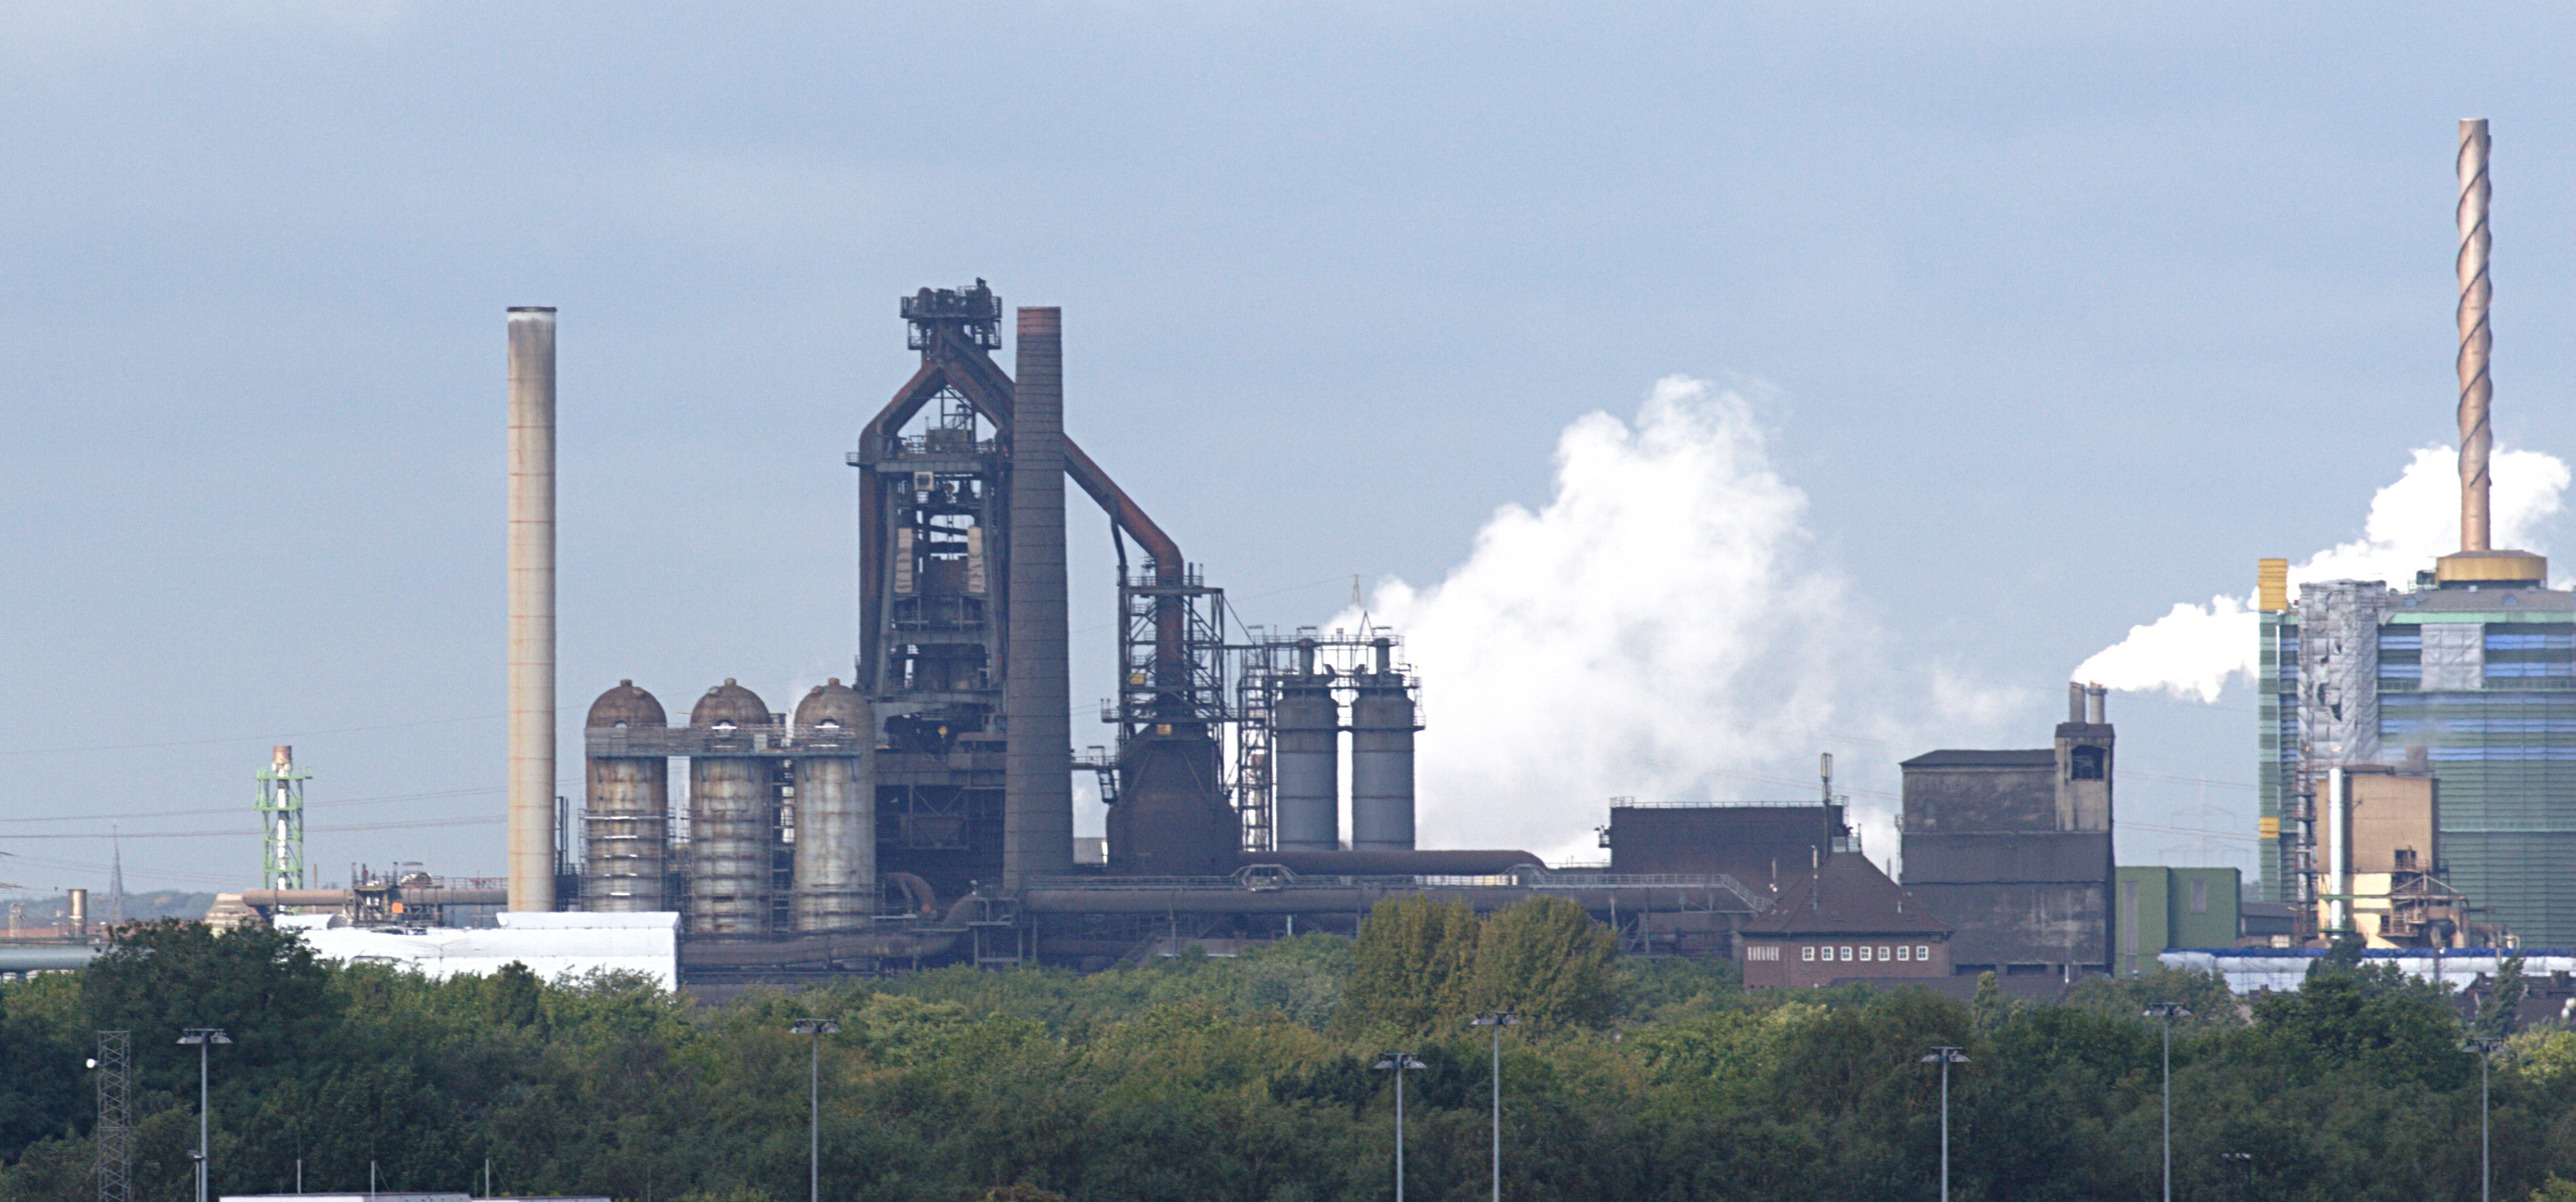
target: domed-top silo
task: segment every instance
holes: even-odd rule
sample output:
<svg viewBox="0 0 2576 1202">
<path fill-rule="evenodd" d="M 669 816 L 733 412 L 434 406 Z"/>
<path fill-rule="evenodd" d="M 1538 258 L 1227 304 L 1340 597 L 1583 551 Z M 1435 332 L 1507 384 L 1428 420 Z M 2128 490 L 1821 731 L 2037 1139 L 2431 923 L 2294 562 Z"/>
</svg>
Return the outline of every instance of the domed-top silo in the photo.
<svg viewBox="0 0 2576 1202">
<path fill-rule="evenodd" d="M 669 910 L 664 867 L 667 848 L 669 760 L 661 756 L 633 757 L 592 756 L 587 760 L 586 850 L 582 908 L 591 912 L 652 912 Z M 666 713 L 656 698 L 627 679 L 595 700 L 586 719 L 587 729 L 659 729 L 667 727 Z"/>
<path fill-rule="evenodd" d="M 771 873 L 766 760 L 700 754 L 691 758 L 690 783 L 689 929 L 697 935 L 757 936 L 767 932 Z M 691 727 L 702 731 L 747 730 L 769 726 L 770 714 L 758 695 L 728 679 L 701 698 L 692 710 Z"/>
<path fill-rule="evenodd" d="M 1380 639 L 1375 642 L 1375 671 L 1355 673 L 1356 695 L 1351 707 L 1352 755 L 1352 833 L 1354 850 L 1412 850 L 1415 844 L 1414 733 L 1420 728 L 1406 679 L 1393 665 L 1391 640 Z"/>
<path fill-rule="evenodd" d="M 865 698 L 835 678 L 811 690 L 794 711 L 796 822 L 794 918 L 797 931 L 845 930 L 867 925 L 876 906 L 876 846 L 874 802 L 862 785 L 868 778 L 862 761 L 875 743 L 871 707 Z"/>
<path fill-rule="evenodd" d="M 1313 643 L 1307 641 L 1298 648 L 1298 671 L 1281 679 L 1279 695 L 1273 712 L 1274 834 L 1277 849 L 1285 851 L 1330 851 L 1339 849 L 1339 707 L 1331 691 L 1331 675 L 1315 671 Z"/>
</svg>

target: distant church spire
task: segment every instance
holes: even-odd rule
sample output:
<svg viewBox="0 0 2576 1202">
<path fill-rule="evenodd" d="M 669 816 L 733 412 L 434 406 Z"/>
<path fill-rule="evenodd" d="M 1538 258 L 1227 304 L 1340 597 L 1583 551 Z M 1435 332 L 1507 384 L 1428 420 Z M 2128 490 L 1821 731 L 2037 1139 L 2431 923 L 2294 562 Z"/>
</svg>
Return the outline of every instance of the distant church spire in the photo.
<svg viewBox="0 0 2576 1202">
<path fill-rule="evenodd" d="M 112 824 L 111 835 L 112 855 L 108 915 L 111 928 L 122 926 L 125 921 L 125 890 L 121 867 L 121 845 L 117 838 L 116 829 Z"/>
</svg>

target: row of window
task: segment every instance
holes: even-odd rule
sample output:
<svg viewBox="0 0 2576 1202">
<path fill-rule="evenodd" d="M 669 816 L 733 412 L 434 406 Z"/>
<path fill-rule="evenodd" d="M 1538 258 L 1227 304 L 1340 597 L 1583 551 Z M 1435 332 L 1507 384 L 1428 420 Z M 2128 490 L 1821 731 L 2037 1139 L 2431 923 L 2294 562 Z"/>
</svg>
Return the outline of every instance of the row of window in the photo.
<svg viewBox="0 0 2576 1202">
<path fill-rule="evenodd" d="M 2433 710 L 2472 707 L 2531 707 L 2556 708 L 2569 713 L 2576 713 L 2576 698 L 2555 690 L 2534 692 L 2495 691 L 2461 694 L 2401 694 L 2381 699 L 2383 708 L 2390 710 Z"/>
<path fill-rule="evenodd" d="M 2576 676 L 2576 663 L 2528 661 L 2486 661 L 2481 666 L 2484 678 L 2547 678 Z M 2378 678 L 2382 680 L 2419 680 L 2423 678 L 2423 668 L 2421 664 L 2382 662 L 2378 668 Z"/>
<path fill-rule="evenodd" d="M 1867 945 L 1850 945 L 1821 947 L 1810 945 L 1801 948 L 1802 961 L 1812 962 L 1820 960 L 1854 961 L 1856 951 L 1858 962 L 1902 962 L 1919 961 L 1928 962 L 1932 959 L 1929 945 L 1882 945 L 1874 948 Z"/>
<path fill-rule="evenodd" d="M 2455 735 L 2486 734 L 2527 734 L 2576 733 L 2576 714 L 2563 717 L 2520 717 L 2429 720 L 2417 718 L 2382 718 L 2379 731 L 2383 737 L 2407 735 L 2426 730 Z"/>
<path fill-rule="evenodd" d="M 2487 632 L 2482 637 L 2483 649 L 2490 651 L 2545 650 L 2576 650 L 2576 633 L 2563 628 L 2535 630 L 2523 627 Z M 2423 644 L 2421 628 L 2383 630 L 2377 645 L 2380 653 L 2421 651 Z"/>
</svg>

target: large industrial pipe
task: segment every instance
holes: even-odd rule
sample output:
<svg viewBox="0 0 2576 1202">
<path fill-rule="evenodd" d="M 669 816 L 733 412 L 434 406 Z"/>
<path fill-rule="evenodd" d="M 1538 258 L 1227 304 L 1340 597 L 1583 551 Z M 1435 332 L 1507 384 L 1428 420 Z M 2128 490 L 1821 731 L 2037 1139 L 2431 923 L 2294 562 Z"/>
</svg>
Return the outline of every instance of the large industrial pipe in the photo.
<svg viewBox="0 0 2576 1202">
<path fill-rule="evenodd" d="M 1339 706 L 1332 694 L 1330 675 L 1317 673 L 1314 642 L 1306 639 L 1297 646 L 1297 672 L 1283 681 L 1273 715 L 1274 821 L 1276 846 L 1283 851 L 1333 851 L 1340 848 Z"/>
<path fill-rule="evenodd" d="M 1020 889 L 1030 877 L 1069 874 L 1072 866 L 1071 748 L 1064 479 L 1065 475 L 1060 309 L 1024 307 L 1018 310 L 1017 378 L 1011 431 L 1008 642 L 1004 711 L 1006 730 L 1003 871 L 1005 888 Z"/>
<path fill-rule="evenodd" d="M 1384 897 L 1419 894 L 1439 905 L 1463 899 L 1478 911 L 1506 909 L 1537 896 L 1555 896 L 1575 901 L 1590 911 L 1692 910 L 1725 913 L 1752 913 L 1753 903 L 1730 889 L 1699 886 L 1633 886 L 1599 889 L 1553 889 L 1542 886 L 1518 887 L 1426 888 L 1398 885 L 1260 891 L 1237 888 L 1032 889 L 1022 895 L 1022 908 L 1026 913 L 1157 915 L 1176 914 L 1359 914 Z"/>
<path fill-rule="evenodd" d="M 794 914 L 796 931 L 809 933 L 845 930 L 867 926 L 877 902 L 875 806 L 864 785 L 872 778 L 861 761 L 874 746 L 872 713 L 868 701 L 836 678 L 814 687 L 794 711 L 795 735 L 802 742 L 817 744 L 817 749 L 795 758 L 796 844 L 794 855 Z"/>
<path fill-rule="evenodd" d="M 555 512 L 556 310 L 550 307 L 514 307 L 508 311 L 508 678 L 509 750 L 507 852 L 510 910 L 523 912 L 554 910 L 555 718 Z"/>
<path fill-rule="evenodd" d="M 589 757 L 587 765 L 584 895 L 583 908 L 592 912 L 662 912 L 672 908 L 666 897 L 666 855 L 669 815 L 669 759 L 659 755 L 635 757 Z M 627 679 L 595 700 L 586 718 L 585 729 L 666 729 L 668 716 L 656 697 Z"/>
<path fill-rule="evenodd" d="M 2488 215 L 2491 187 L 2488 171 L 2489 139 L 2486 119 L 2462 119 L 2459 123 L 2457 226 L 2460 240 L 2456 265 L 2459 291 L 2457 318 L 2459 345 L 2457 368 L 2460 390 L 2457 415 L 2460 433 L 2461 545 L 2463 551 L 2491 550 L 2490 498 L 2490 459 L 2493 439 L 2490 421 L 2492 386 L 2488 371 L 2491 347 L 2489 258 L 2491 243 Z"/>
<path fill-rule="evenodd" d="M 1352 754 L 1352 845 L 1358 851 L 1410 851 L 1415 844 L 1414 734 L 1418 727 L 1415 708 L 1402 675 L 1394 669 L 1390 639 L 1375 642 L 1375 671 L 1358 674 L 1358 688 L 1351 708 Z"/>
</svg>

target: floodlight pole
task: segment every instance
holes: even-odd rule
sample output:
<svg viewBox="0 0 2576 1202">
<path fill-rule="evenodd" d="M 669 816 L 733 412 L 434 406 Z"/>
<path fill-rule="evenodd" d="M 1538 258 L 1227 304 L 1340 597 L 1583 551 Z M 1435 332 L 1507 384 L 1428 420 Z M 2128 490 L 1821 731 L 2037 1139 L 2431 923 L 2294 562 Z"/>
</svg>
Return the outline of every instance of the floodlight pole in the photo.
<svg viewBox="0 0 2576 1202">
<path fill-rule="evenodd" d="M 1493 1040 L 1492 1081 L 1492 1202 L 1501 1202 L 1501 1133 L 1499 1037 L 1503 1027 L 1519 1024 L 1514 1012 L 1486 1012 L 1478 1015 L 1473 1021 L 1474 1025 L 1491 1026 Z"/>
<path fill-rule="evenodd" d="M 2174 1017 L 2188 1017 L 2191 1012 L 2177 1003 L 2156 1003 L 2148 1007 L 2144 1013 L 2150 1016 L 2158 1016 L 2162 1020 L 2163 1068 L 2163 1202 L 2172 1202 L 2170 1059 L 2171 1022 Z"/>
<path fill-rule="evenodd" d="M 232 1042 L 224 1030 L 217 1028 L 187 1028 L 177 1042 L 181 1045 L 196 1045 L 200 1051 L 200 1137 L 193 1158 L 195 1162 L 195 1188 L 196 1202 L 207 1202 L 208 1184 L 209 1132 L 208 1047 L 213 1044 L 228 1044 Z"/>
<path fill-rule="evenodd" d="M 1392 1070 L 1394 1074 L 1396 1133 L 1395 1156 L 1395 1202 L 1403 1202 L 1405 1180 L 1404 1167 L 1404 1136 L 1403 1079 L 1405 1071 L 1426 1066 L 1409 1052 L 1388 1052 L 1373 1067 L 1378 1070 Z"/>
<path fill-rule="evenodd" d="M 809 1202 L 819 1202 L 819 1044 L 821 1035 L 839 1033 L 840 1027 L 828 1020 L 808 1018 L 796 1021 L 791 1028 L 792 1033 L 808 1034 L 811 1038 L 809 1061 Z"/>
<path fill-rule="evenodd" d="M 2492 1037 L 2478 1037 L 2468 1041 L 2469 1050 L 2475 1051 L 2480 1055 L 2481 1069 L 2481 1202 L 2491 1202 L 2491 1137 L 2489 1099 L 2489 1061 L 2493 1052 L 2508 1045 L 2506 1040 Z"/>
<path fill-rule="evenodd" d="M 1950 1146 L 1948 1086 L 1950 1066 L 1955 1063 L 1969 1063 L 1959 1047 L 1936 1045 L 1930 1053 L 1920 1058 L 1921 1062 L 1941 1064 L 1940 1104 L 1941 1117 L 1940 1172 L 1940 1202 L 1948 1202 Z"/>
</svg>

